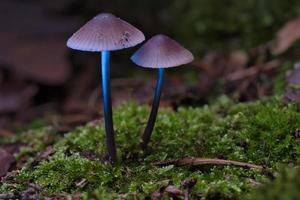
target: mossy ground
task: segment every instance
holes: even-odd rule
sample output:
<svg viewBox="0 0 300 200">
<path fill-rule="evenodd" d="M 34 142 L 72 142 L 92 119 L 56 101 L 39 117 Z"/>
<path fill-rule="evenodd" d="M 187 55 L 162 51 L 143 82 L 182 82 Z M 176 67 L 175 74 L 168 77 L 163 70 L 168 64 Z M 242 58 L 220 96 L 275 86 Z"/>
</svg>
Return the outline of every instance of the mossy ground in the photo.
<svg viewBox="0 0 300 200">
<path fill-rule="evenodd" d="M 131 102 L 125 104 L 114 110 L 114 118 L 116 137 L 118 146 L 119 162 L 114 166 L 99 160 L 91 160 L 82 156 L 83 151 L 92 151 L 100 155 L 105 155 L 104 128 L 102 122 L 98 124 L 92 123 L 79 127 L 62 137 L 53 134 L 50 128 L 38 128 L 22 134 L 11 140 L 10 142 L 20 141 L 29 142 L 30 146 L 19 153 L 18 157 L 39 152 L 47 146 L 53 144 L 55 152 L 48 160 L 41 162 L 35 166 L 28 164 L 17 172 L 15 176 L 0 186 L 0 193 L 4 192 L 20 190 L 24 187 L 26 182 L 34 182 L 42 187 L 44 195 L 81 192 L 85 200 L 94 197 L 108 199 L 114 199 L 122 197 L 129 199 L 144 199 L 161 187 L 170 184 L 180 187 L 180 183 L 187 178 L 192 177 L 198 180 L 192 189 L 192 193 L 201 195 L 204 199 L 240 199 L 251 198 L 252 191 L 257 183 L 264 183 L 268 180 L 268 176 L 257 170 L 239 168 L 230 166 L 222 167 L 218 166 L 188 167 L 179 167 L 171 166 L 160 168 L 151 165 L 152 161 L 175 159 L 187 157 L 196 157 L 219 158 L 248 162 L 264 166 L 275 172 L 279 169 L 298 165 L 300 160 L 300 140 L 295 133 L 300 127 L 300 110 L 299 105 L 292 104 L 284 105 L 279 97 L 272 97 L 252 103 L 242 103 L 236 104 L 226 97 L 220 97 L 214 105 L 197 108 L 180 108 L 176 111 L 166 108 L 161 108 L 158 117 L 149 151 L 145 152 L 140 151 L 138 146 L 141 132 L 145 126 L 150 108 L 143 106 L 139 106 Z"/>
</svg>

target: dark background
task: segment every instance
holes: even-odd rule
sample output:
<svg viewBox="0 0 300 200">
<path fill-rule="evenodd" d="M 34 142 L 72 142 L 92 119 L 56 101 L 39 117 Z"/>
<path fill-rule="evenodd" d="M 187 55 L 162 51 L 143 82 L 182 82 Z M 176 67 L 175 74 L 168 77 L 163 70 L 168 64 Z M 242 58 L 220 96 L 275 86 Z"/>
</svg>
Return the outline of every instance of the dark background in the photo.
<svg viewBox="0 0 300 200">
<path fill-rule="evenodd" d="M 285 86 L 284 79 L 287 70 L 291 68 L 299 57 L 298 44 L 287 46 L 291 48 L 279 48 L 277 43 L 287 43 L 296 39 L 298 24 L 293 24 L 291 30 L 280 39 L 277 32 L 287 23 L 300 15 L 300 1 L 296 0 L 174 0 L 116 0 L 110 1 L 96 0 L 0 0 L 0 129 L 10 129 L 24 125 L 33 120 L 55 123 L 57 119 L 62 119 L 64 123 L 79 124 L 97 118 L 102 106 L 101 99 L 99 64 L 98 55 L 94 53 L 79 52 L 68 49 L 65 44 L 68 37 L 92 17 L 101 12 L 110 12 L 127 21 L 141 30 L 148 39 L 155 34 L 163 33 L 175 39 L 188 49 L 192 51 L 195 56 L 195 61 L 191 64 L 167 71 L 167 78 L 163 94 L 162 105 L 171 106 L 175 109 L 179 106 L 200 106 L 213 101 L 219 96 L 225 94 L 238 101 L 250 101 L 267 95 L 280 94 Z M 132 48 L 114 52 L 112 56 L 112 95 L 114 106 L 130 98 L 140 103 L 151 103 L 155 81 L 156 70 L 148 70 L 137 67 L 129 59 L 130 55 L 140 46 Z M 61 116 L 56 118 L 52 116 Z"/>
</svg>

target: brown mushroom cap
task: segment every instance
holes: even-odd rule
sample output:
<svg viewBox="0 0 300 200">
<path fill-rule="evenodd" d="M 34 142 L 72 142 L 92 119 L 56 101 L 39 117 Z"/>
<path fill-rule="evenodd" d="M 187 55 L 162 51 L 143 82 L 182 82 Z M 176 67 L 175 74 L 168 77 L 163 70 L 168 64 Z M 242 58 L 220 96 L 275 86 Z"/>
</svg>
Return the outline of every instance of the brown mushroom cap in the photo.
<svg viewBox="0 0 300 200">
<path fill-rule="evenodd" d="M 168 37 L 160 34 L 155 36 L 150 39 L 138 50 L 132 55 L 131 60 L 136 64 L 143 67 L 150 68 L 164 68 L 173 67 L 189 63 L 194 59 L 192 53 L 180 45 L 180 44 Z"/>
<path fill-rule="evenodd" d="M 133 26 L 109 13 L 103 13 L 98 15 L 88 22 L 75 33 L 71 36 L 67 42 L 67 46 L 73 49 L 84 51 L 99 52 L 105 50 L 109 50 L 109 51 L 122 49 L 131 47 L 136 45 L 140 43 L 145 40 L 143 33 Z"/>
</svg>

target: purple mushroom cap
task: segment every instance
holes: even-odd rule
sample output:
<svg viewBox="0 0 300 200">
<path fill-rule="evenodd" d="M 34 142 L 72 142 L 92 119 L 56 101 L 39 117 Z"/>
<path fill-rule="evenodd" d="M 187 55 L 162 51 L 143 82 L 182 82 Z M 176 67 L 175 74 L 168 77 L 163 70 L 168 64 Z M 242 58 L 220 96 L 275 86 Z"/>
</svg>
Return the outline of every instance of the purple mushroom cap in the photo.
<svg viewBox="0 0 300 200">
<path fill-rule="evenodd" d="M 103 13 L 98 15 L 88 22 L 75 33 L 71 36 L 67 42 L 67 46 L 73 49 L 84 51 L 99 52 L 105 50 L 111 51 L 118 50 L 131 47 L 136 45 L 140 43 L 145 40 L 145 38 L 142 32 L 130 24 L 115 16 L 109 13 Z"/>
<path fill-rule="evenodd" d="M 194 59 L 192 53 L 180 45 L 179 43 L 164 35 L 159 34 L 153 37 L 146 42 L 140 49 L 136 51 L 134 55 L 132 55 L 131 60 L 136 64 L 143 67 L 148 68 L 164 68 L 173 67 L 189 63 Z"/>
</svg>

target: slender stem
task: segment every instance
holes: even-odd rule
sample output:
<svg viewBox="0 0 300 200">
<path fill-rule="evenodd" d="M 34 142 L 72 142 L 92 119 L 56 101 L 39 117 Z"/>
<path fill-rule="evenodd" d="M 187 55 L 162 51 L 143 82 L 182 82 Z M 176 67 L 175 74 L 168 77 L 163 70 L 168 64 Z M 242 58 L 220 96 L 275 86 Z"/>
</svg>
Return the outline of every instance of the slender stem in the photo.
<svg viewBox="0 0 300 200">
<path fill-rule="evenodd" d="M 149 117 L 147 125 L 145 129 L 142 137 L 142 141 L 141 145 L 142 149 L 146 149 L 151 137 L 151 136 L 155 123 L 160 101 L 161 92 L 164 80 L 164 76 L 165 72 L 164 68 L 159 68 L 158 71 L 158 75 L 155 92 L 154 98 L 153 100 L 151 112 Z"/>
<path fill-rule="evenodd" d="M 106 139 L 106 143 L 107 145 L 109 158 L 112 163 L 115 163 L 117 159 L 116 148 L 115 143 L 113 126 L 112 111 L 111 99 L 110 88 L 110 52 L 108 51 L 103 51 L 101 52 L 102 60 L 101 58 L 102 70 L 102 89 L 104 108 L 104 117 L 105 123 Z"/>
</svg>

